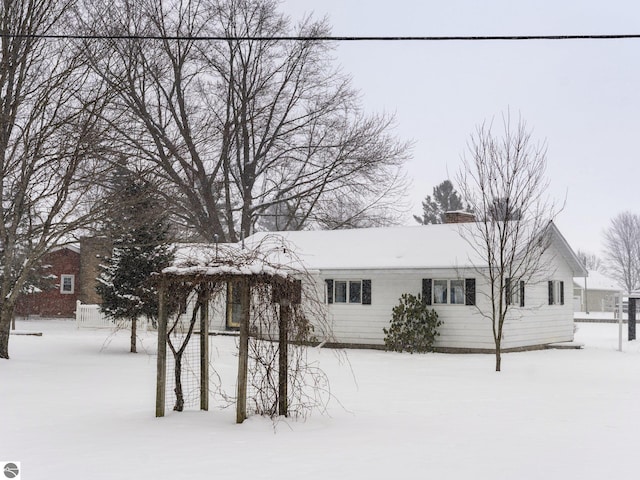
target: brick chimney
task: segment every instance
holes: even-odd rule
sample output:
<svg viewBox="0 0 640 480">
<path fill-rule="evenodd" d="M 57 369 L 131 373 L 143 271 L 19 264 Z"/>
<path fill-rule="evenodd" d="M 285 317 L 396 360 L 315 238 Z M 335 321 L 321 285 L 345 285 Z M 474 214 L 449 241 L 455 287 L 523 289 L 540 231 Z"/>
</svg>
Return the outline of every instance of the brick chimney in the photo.
<svg viewBox="0 0 640 480">
<path fill-rule="evenodd" d="M 475 222 L 475 218 L 474 214 L 466 211 L 458 210 L 460 211 L 451 211 L 445 212 L 444 217 L 444 224 L 461 223 L 470 223 Z"/>
</svg>

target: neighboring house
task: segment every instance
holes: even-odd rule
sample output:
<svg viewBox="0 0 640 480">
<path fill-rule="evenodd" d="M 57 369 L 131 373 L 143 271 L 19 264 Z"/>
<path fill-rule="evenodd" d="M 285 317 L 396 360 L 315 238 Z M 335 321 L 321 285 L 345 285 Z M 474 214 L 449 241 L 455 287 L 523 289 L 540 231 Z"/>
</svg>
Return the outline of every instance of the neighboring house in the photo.
<svg viewBox="0 0 640 480">
<path fill-rule="evenodd" d="M 472 246 L 465 239 L 469 231 L 457 223 L 408 227 L 321 231 L 303 231 L 253 234 L 244 241 L 249 249 L 270 238 L 278 238 L 294 251 L 316 280 L 318 290 L 326 303 L 336 343 L 363 346 L 379 346 L 384 344 L 383 328 L 388 327 L 392 310 L 403 293 L 422 294 L 437 312 L 442 322 L 435 346 L 442 349 L 457 351 L 489 351 L 494 349 L 491 322 L 479 313 L 478 307 L 488 310 L 488 288 L 476 270 L 484 265 Z M 509 317 L 504 326 L 503 350 L 538 347 L 547 344 L 573 340 L 574 325 L 570 286 L 574 276 L 587 274 L 579 260 L 555 225 L 551 224 L 550 231 L 552 241 L 545 255 L 545 271 L 541 272 L 536 283 L 521 285 L 513 299 Z"/>
<path fill-rule="evenodd" d="M 53 250 L 43 258 L 41 275 L 44 280 L 42 288 L 33 288 L 31 293 L 21 295 L 16 305 L 15 316 L 26 317 L 30 316 L 49 317 L 74 317 L 78 296 L 78 281 L 80 274 L 80 249 L 74 246 L 64 246 Z"/>
<path fill-rule="evenodd" d="M 616 309 L 616 298 L 624 288 L 617 284 L 615 280 L 609 278 L 603 274 L 594 270 L 588 270 L 588 277 L 576 277 L 573 279 L 574 297 L 574 310 L 577 312 L 614 312 Z"/>
</svg>

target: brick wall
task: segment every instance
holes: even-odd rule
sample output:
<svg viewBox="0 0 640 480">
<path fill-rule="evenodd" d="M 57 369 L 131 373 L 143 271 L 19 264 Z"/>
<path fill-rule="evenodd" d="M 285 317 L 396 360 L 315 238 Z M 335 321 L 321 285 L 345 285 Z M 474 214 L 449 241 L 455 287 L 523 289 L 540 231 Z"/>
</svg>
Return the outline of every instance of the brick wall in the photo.
<svg viewBox="0 0 640 480">
<path fill-rule="evenodd" d="M 20 296 L 16 306 L 16 315 L 20 316 L 65 317 L 72 318 L 74 314 L 78 297 L 78 291 L 80 272 L 80 255 L 76 249 L 70 248 L 60 248 L 50 253 L 43 258 L 42 265 L 48 267 L 42 269 L 42 275 L 55 275 L 48 287 L 39 292 Z M 64 276 L 70 276 L 69 291 L 61 292 L 61 281 Z"/>
<path fill-rule="evenodd" d="M 473 213 L 462 211 L 449 211 L 444 214 L 445 218 L 444 219 L 444 223 L 450 224 L 455 223 L 466 223 L 475 222 L 475 217 Z"/>
<path fill-rule="evenodd" d="M 105 237 L 85 237 L 80 239 L 80 279 L 79 300 L 84 304 L 102 304 L 101 298 L 96 291 L 97 278 L 101 271 L 100 264 L 104 263 L 104 258 L 111 256 L 112 246 L 111 241 Z"/>
</svg>

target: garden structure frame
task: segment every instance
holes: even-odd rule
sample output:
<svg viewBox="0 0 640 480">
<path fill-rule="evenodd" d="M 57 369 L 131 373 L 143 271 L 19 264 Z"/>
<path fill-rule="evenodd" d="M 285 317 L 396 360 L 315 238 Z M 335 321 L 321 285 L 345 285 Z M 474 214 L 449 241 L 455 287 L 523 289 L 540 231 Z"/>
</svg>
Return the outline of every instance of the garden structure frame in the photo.
<svg viewBox="0 0 640 480">
<path fill-rule="evenodd" d="M 241 286 L 240 295 L 242 316 L 240 320 L 237 383 L 236 422 L 241 424 L 247 417 L 247 375 L 249 355 L 250 320 L 252 301 L 265 301 L 264 296 L 252 295 L 256 288 L 266 288 L 271 293 L 268 300 L 273 305 L 278 305 L 277 331 L 278 353 L 278 415 L 287 416 L 288 412 L 287 394 L 288 366 L 289 320 L 292 304 L 300 302 L 300 281 L 294 278 L 288 270 L 275 268 L 258 258 L 231 258 L 227 255 L 226 259 L 164 269 L 156 278 L 159 296 L 156 401 L 156 418 L 165 415 L 165 398 L 167 379 L 167 347 L 169 340 L 168 319 L 176 304 L 196 292 L 196 303 L 199 314 L 199 331 L 195 332 L 200 338 L 200 410 L 209 410 L 209 305 L 223 289 L 218 288 L 231 282 Z M 194 320 L 197 313 L 194 308 Z"/>
</svg>

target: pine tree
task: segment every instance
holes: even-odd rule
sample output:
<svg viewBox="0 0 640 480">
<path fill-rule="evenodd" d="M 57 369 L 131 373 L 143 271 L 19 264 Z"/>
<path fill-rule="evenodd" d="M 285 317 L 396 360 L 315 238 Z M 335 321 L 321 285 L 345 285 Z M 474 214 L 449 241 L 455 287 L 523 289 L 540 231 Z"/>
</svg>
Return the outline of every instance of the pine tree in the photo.
<svg viewBox="0 0 640 480">
<path fill-rule="evenodd" d="M 114 208 L 107 225 L 113 236 L 113 246 L 112 257 L 106 260 L 103 271 L 98 279 L 97 291 L 102 298 L 101 312 L 114 319 L 122 319 L 131 321 L 131 352 L 136 353 L 136 334 L 137 318 L 144 317 L 155 321 L 158 309 L 158 291 L 150 280 L 151 273 L 160 271 L 169 264 L 172 258 L 172 252 L 167 240 L 168 235 L 166 216 L 161 213 L 161 204 L 152 185 L 138 175 L 120 167 L 114 175 L 112 182 L 114 192 L 118 192 L 118 202 L 114 202 Z"/>
<path fill-rule="evenodd" d="M 422 217 L 414 215 L 415 220 L 419 223 L 424 225 L 431 224 L 439 224 L 444 222 L 444 213 L 450 211 L 457 211 L 465 209 L 462 201 L 460 197 L 449 180 L 445 180 L 433 189 L 433 198 L 428 195 L 422 203 L 423 209 L 423 213 Z"/>
</svg>

